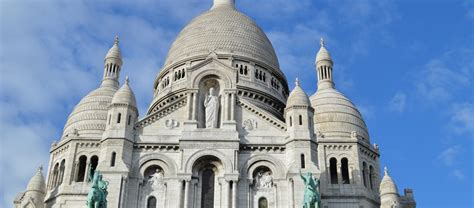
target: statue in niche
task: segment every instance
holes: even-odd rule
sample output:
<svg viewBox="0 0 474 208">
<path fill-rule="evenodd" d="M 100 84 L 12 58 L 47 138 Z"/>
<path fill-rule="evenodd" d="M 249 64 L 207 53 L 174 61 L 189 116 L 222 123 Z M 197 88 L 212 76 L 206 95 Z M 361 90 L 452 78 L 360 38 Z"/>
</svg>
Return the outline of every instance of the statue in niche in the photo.
<svg viewBox="0 0 474 208">
<path fill-rule="evenodd" d="M 217 128 L 218 124 L 219 101 L 219 96 L 214 95 L 214 89 L 212 86 L 209 90 L 209 94 L 207 95 L 206 96 L 204 101 L 205 113 L 206 128 Z"/>
<path fill-rule="evenodd" d="M 273 179 L 270 171 L 265 171 L 267 172 L 261 171 L 260 170 L 257 174 L 255 181 L 255 184 L 256 188 L 271 188 L 273 184 Z"/>
<path fill-rule="evenodd" d="M 162 185 L 163 181 L 163 179 L 164 175 L 162 170 L 160 169 L 156 169 L 154 174 L 153 172 L 153 174 L 149 176 L 148 181 L 147 181 L 149 185 L 153 186 L 151 187 L 156 187 Z"/>
</svg>

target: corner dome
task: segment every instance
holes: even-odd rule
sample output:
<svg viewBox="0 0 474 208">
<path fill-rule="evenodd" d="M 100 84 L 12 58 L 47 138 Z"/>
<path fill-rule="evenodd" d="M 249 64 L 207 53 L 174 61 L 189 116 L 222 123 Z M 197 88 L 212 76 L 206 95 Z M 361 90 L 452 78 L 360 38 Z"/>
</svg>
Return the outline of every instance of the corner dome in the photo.
<svg viewBox="0 0 474 208">
<path fill-rule="evenodd" d="M 389 194 L 394 194 L 398 195 L 399 193 L 396 185 L 392 178 L 390 177 L 388 173 L 388 170 L 385 166 L 384 171 L 385 173 L 383 178 L 380 184 L 380 195 Z"/>
<path fill-rule="evenodd" d="M 137 107 L 136 100 L 135 96 L 132 90 L 129 85 L 128 77 L 127 76 L 125 83 L 114 95 L 112 99 L 111 104 L 124 104 L 135 107 L 136 108 Z"/>
<path fill-rule="evenodd" d="M 214 2 L 213 8 L 195 18 L 181 31 L 176 39 L 171 46 L 165 62 L 165 67 L 174 63 L 178 63 L 194 57 L 206 56 L 212 51 L 218 52 L 219 54 L 224 53 L 250 58 L 264 63 L 270 66 L 280 74 L 284 74 L 279 70 L 279 63 L 273 47 L 268 38 L 259 26 L 250 18 L 244 14 L 236 10 L 233 5 L 233 1 L 225 0 L 219 0 Z M 219 2 L 224 2 L 218 7 Z"/>
<path fill-rule="evenodd" d="M 27 191 L 37 191 L 43 193 L 47 192 L 46 191 L 46 186 L 44 177 L 42 173 L 42 167 L 39 167 L 35 175 L 31 178 L 27 186 L 26 192 Z"/>
<path fill-rule="evenodd" d="M 111 103 L 113 97 L 117 90 L 117 87 L 109 85 L 102 85 L 97 89 L 91 92 L 87 95 L 77 104 L 72 112 L 69 116 L 65 125 L 63 132 L 63 138 L 72 134 L 95 136 L 100 137 L 105 130 L 106 123 L 107 119 L 107 115 L 108 107 Z"/>
<path fill-rule="evenodd" d="M 317 63 L 324 60 L 332 62 L 332 59 L 330 54 L 328 50 L 326 49 L 324 40 L 321 37 L 320 44 L 321 45 L 320 49 L 317 54 L 316 57 L 315 63 Z"/>
<path fill-rule="evenodd" d="M 333 88 L 326 88 L 324 89 L 319 89 L 315 94 L 310 97 L 311 104 L 315 111 L 314 118 L 315 129 L 320 130 L 324 135 L 331 136 L 350 137 L 354 131 L 368 143 L 370 143 L 367 128 L 362 116 L 353 103 L 340 92 Z"/>
<path fill-rule="evenodd" d="M 110 48 L 105 57 L 105 59 L 112 58 L 122 59 L 121 52 L 121 51 L 118 45 L 119 41 L 118 36 L 116 36 L 114 42 L 113 46 Z"/>
<path fill-rule="evenodd" d="M 309 99 L 307 95 L 304 91 L 300 86 L 298 81 L 297 79 L 295 87 L 291 92 L 289 95 L 287 103 L 287 107 L 294 106 L 311 106 L 310 100 Z"/>
</svg>

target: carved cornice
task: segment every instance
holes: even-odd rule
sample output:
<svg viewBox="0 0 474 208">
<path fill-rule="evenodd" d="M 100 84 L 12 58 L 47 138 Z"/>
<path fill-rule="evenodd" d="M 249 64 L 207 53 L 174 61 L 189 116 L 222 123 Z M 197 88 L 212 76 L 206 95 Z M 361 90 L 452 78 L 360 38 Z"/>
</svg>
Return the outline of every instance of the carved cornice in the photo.
<svg viewBox="0 0 474 208">
<path fill-rule="evenodd" d="M 283 145 L 272 145 L 254 144 L 241 144 L 239 148 L 241 152 L 242 151 L 259 152 L 267 152 L 280 153 L 284 153 L 286 149 L 287 148 Z"/>
<path fill-rule="evenodd" d="M 237 102 L 237 104 L 246 109 L 254 113 L 259 117 L 264 120 L 268 122 L 277 128 L 281 130 L 286 132 L 286 124 L 274 116 L 265 112 L 262 110 L 257 108 L 257 107 L 250 103 L 240 99 Z"/>
<path fill-rule="evenodd" d="M 185 94 L 182 96 L 178 96 L 174 98 L 176 99 L 171 99 L 171 97 L 167 97 L 169 98 L 171 103 L 166 105 L 162 108 L 155 111 L 141 120 L 139 121 L 135 124 L 135 128 L 141 128 L 155 122 L 156 121 L 168 115 L 184 106 L 186 106 L 186 102 L 187 103 Z"/>
</svg>

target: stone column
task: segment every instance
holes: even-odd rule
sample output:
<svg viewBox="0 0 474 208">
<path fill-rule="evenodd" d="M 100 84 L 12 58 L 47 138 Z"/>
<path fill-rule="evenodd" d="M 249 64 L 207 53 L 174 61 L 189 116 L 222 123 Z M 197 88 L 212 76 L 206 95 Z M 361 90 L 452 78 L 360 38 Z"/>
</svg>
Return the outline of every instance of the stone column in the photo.
<svg viewBox="0 0 474 208">
<path fill-rule="evenodd" d="M 236 94 L 235 93 L 231 93 L 231 102 L 230 104 L 231 116 L 230 120 L 234 121 L 235 119 L 235 115 L 234 117 L 235 111 L 234 107 L 235 109 L 236 97 L 235 99 Z"/>
<path fill-rule="evenodd" d="M 237 180 L 233 180 L 232 187 L 232 208 L 237 208 L 237 190 L 238 182 Z"/>
<path fill-rule="evenodd" d="M 192 92 L 193 99 L 192 102 L 192 119 L 190 119 L 196 121 L 197 119 L 197 95 L 198 95 L 197 91 L 196 91 Z"/>
<path fill-rule="evenodd" d="M 179 185 L 178 187 L 178 191 L 177 195 L 178 194 L 177 198 L 178 200 L 177 204 L 178 206 L 176 207 L 181 208 L 182 208 L 182 190 L 183 180 L 178 180 Z"/>
<path fill-rule="evenodd" d="M 191 120 L 192 118 L 192 93 L 190 92 L 189 91 L 187 95 L 187 99 L 188 113 L 187 111 L 188 115 L 188 120 Z"/>
<path fill-rule="evenodd" d="M 82 181 L 87 183 L 89 179 L 89 174 L 90 164 L 89 166 L 90 162 L 90 158 L 88 161 L 87 159 L 86 166 L 86 167 L 84 175 L 84 181 Z"/>
<path fill-rule="evenodd" d="M 225 188 L 226 186 L 225 190 L 226 190 L 225 192 L 226 204 L 225 206 L 229 208 L 230 208 L 231 200 L 230 191 L 231 193 L 231 185 L 230 181 L 225 180 Z"/>
<path fill-rule="evenodd" d="M 184 208 L 189 208 L 189 192 L 190 180 L 185 180 L 185 186 L 184 201 Z"/>
<path fill-rule="evenodd" d="M 224 92 L 224 104 L 222 108 L 223 116 L 223 121 L 228 121 L 229 119 L 228 115 L 229 109 L 229 101 L 228 96 L 229 96 L 228 92 Z"/>
<path fill-rule="evenodd" d="M 337 168 L 338 184 L 343 184 L 342 174 L 341 169 L 342 165 L 339 161 L 341 160 L 338 160 L 337 165 L 336 164 Z"/>
<path fill-rule="evenodd" d="M 293 208 L 294 208 L 294 182 L 293 178 L 290 178 L 289 181 L 289 187 L 290 185 L 289 193 L 290 191 L 289 196 L 289 204 L 290 206 L 288 207 Z"/>
</svg>

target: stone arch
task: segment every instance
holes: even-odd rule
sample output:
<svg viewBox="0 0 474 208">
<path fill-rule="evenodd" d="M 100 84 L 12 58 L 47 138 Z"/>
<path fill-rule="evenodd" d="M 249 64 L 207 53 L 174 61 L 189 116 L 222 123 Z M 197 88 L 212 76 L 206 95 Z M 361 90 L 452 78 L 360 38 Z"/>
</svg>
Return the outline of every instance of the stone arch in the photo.
<svg viewBox="0 0 474 208">
<path fill-rule="evenodd" d="M 257 155 L 248 159 L 244 165 L 241 168 L 242 177 L 245 178 L 253 180 L 253 173 L 255 169 L 261 166 L 265 166 L 269 168 L 272 172 L 274 178 L 281 179 L 286 177 L 286 169 L 284 165 L 281 161 L 274 157 L 269 155 Z"/>
<path fill-rule="evenodd" d="M 233 165 L 230 159 L 223 153 L 217 150 L 209 149 L 204 149 L 196 152 L 189 156 L 185 164 L 185 167 L 184 172 L 187 173 L 192 174 L 193 166 L 198 159 L 205 156 L 213 156 L 219 159 L 222 163 L 224 168 L 224 172 L 227 173 L 233 173 L 232 169 Z"/>
<path fill-rule="evenodd" d="M 159 166 L 163 169 L 164 175 L 166 177 L 175 176 L 177 172 L 177 168 L 176 164 L 172 159 L 167 156 L 166 156 L 162 154 L 154 153 L 152 154 L 147 154 L 140 157 L 138 166 L 139 167 L 135 169 L 139 172 L 136 174 L 142 177 L 147 167 L 154 165 L 158 165 Z"/>
<path fill-rule="evenodd" d="M 232 79 L 225 73 L 221 70 L 215 69 L 205 69 L 207 70 L 202 70 L 197 72 L 197 73 L 194 77 L 191 83 L 191 87 L 197 89 L 195 88 L 199 88 L 199 85 L 204 78 L 211 76 L 215 76 L 219 78 L 222 81 L 221 86 L 228 89 L 233 87 L 232 83 Z"/>
</svg>

